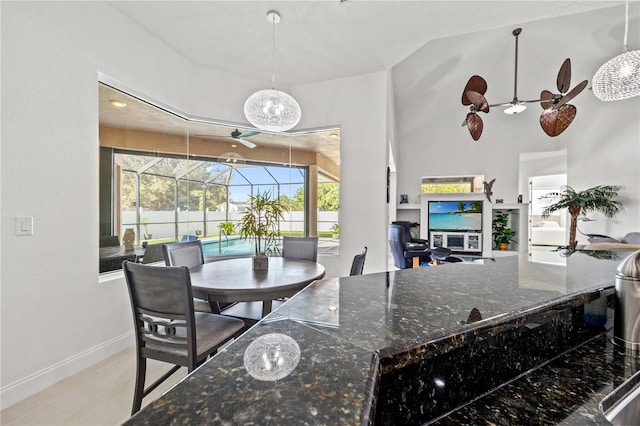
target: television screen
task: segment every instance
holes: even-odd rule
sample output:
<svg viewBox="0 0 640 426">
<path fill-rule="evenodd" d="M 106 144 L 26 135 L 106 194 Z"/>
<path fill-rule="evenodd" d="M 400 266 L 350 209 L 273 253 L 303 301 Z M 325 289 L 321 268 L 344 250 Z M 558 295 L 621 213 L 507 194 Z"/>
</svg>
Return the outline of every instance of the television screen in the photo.
<svg viewBox="0 0 640 426">
<path fill-rule="evenodd" d="M 482 211 L 483 201 L 429 201 L 428 206 L 428 229 L 434 231 L 482 231 Z"/>
</svg>

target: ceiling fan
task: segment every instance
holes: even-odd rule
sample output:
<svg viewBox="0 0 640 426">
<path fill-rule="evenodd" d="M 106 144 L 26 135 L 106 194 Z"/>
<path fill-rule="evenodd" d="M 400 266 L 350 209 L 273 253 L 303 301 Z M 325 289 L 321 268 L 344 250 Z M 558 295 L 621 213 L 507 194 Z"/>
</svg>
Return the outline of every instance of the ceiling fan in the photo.
<svg viewBox="0 0 640 426">
<path fill-rule="evenodd" d="M 487 89 L 487 83 L 481 76 L 473 75 L 468 81 L 463 91 L 461 104 L 470 106 L 470 110 L 461 126 L 467 126 L 473 139 L 478 140 L 483 132 L 483 122 L 478 112 L 489 113 L 491 107 L 508 107 L 503 111 L 508 114 L 516 114 L 526 109 L 526 103 L 540 103 L 543 109 L 540 119 L 541 126 L 548 136 L 556 136 L 562 133 L 571 123 L 575 117 L 577 110 L 574 106 L 566 103 L 581 92 L 587 85 L 586 79 L 569 91 L 571 76 L 571 63 L 569 57 L 564 61 L 558 73 L 557 80 L 557 88 L 560 93 L 556 94 L 546 90 L 541 91 L 540 99 L 520 101 L 517 96 L 518 43 L 518 37 L 523 29 L 517 28 L 512 31 L 515 41 L 514 97 L 510 102 L 495 104 L 489 104 L 485 96 Z"/>
<path fill-rule="evenodd" d="M 258 146 L 254 143 L 246 140 L 243 138 L 250 137 L 256 135 L 261 132 L 257 130 L 251 130 L 244 132 L 240 132 L 237 128 L 231 132 L 231 138 L 236 141 L 239 142 L 245 146 L 252 149 Z"/>
<path fill-rule="evenodd" d="M 219 136 L 211 135 L 196 135 L 194 136 L 205 138 L 229 138 L 244 145 L 245 146 L 252 149 L 258 146 L 254 143 L 243 138 L 254 136 L 261 133 L 260 131 L 256 130 L 249 130 L 244 132 L 240 132 L 237 127 L 230 135 Z"/>
</svg>

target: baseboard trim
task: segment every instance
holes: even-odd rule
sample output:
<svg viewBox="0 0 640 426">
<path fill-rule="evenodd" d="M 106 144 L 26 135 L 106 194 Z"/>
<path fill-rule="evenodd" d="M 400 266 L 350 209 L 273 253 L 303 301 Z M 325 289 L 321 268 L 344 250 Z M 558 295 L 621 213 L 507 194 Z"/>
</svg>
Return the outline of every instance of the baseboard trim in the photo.
<svg viewBox="0 0 640 426">
<path fill-rule="evenodd" d="M 5 409 L 43 390 L 52 385 L 77 373 L 109 357 L 134 345 L 135 343 L 133 330 L 59 362 L 8 385 L 3 387 L 0 391 L 0 409 Z"/>
</svg>

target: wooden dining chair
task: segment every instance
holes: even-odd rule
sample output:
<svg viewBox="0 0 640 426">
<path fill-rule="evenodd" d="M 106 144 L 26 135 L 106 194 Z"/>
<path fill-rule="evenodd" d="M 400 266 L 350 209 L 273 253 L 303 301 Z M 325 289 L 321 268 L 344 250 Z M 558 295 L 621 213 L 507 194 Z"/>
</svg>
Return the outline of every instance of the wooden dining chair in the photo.
<svg viewBox="0 0 640 426">
<path fill-rule="evenodd" d="M 282 253 L 282 258 L 307 260 L 317 262 L 318 244 L 318 237 L 297 237 L 283 236 Z"/>
<path fill-rule="evenodd" d="M 163 247 L 164 258 L 167 266 L 183 266 L 192 267 L 200 265 L 204 263 L 204 257 L 201 240 L 196 240 L 194 241 L 180 242 L 164 244 Z"/>
<path fill-rule="evenodd" d="M 240 320 L 226 316 L 194 311 L 189 269 L 184 266 L 162 268 L 125 261 L 123 267 L 130 298 L 136 337 L 136 378 L 131 415 L 140 410 L 143 398 L 156 388 L 180 368 L 185 367 L 191 372 L 211 355 L 215 354 L 220 346 L 240 335 L 245 324 Z M 174 364 L 172 368 L 149 386 L 145 387 L 147 359 L 153 359 L 167 363 Z"/>
<path fill-rule="evenodd" d="M 350 272 L 350 276 L 358 275 L 362 275 L 366 256 L 368 248 L 364 246 L 360 254 L 355 255 L 352 264 Z"/>
<path fill-rule="evenodd" d="M 189 268 L 204 264 L 204 257 L 201 240 L 195 240 L 195 241 L 168 243 L 162 246 L 163 253 L 166 266 L 186 266 Z M 219 303 L 215 302 L 213 304 L 203 299 L 203 295 L 195 294 L 194 303 L 194 307 L 197 312 L 220 313 L 221 307 Z"/>
</svg>

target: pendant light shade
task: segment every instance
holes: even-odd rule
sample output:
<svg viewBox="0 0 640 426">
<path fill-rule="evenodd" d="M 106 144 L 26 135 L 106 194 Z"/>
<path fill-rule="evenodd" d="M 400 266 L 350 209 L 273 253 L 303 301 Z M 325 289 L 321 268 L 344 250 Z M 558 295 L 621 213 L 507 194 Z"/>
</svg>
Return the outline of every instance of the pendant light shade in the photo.
<svg viewBox="0 0 640 426">
<path fill-rule="evenodd" d="M 611 59 L 601 66 L 593 77 L 592 85 L 594 95 L 599 99 L 603 101 L 613 101 L 625 99 L 640 95 L 640 49 L 626 52 Z"/>
<path fill-rule="evenodd" d="M 266 18 L 273 24 L 272 69 L 272 89 L 266 89 L 255 92 L 247 99 L 244 105 L 244 113 L 246 118 L 252 125 L 261 130 L 270 131 L 286 131 L 296 126 L 300 120 L 301 116 L 301 108 L 297 102 L 293 97 L 286 93 L 275 89 L 275 26 L 281 19 L 280 14 L 276 11 L 269 11 Z"/>
<path fill-rule="evenodd" d="M 258 129 L 268 131 L 286 131 L 296 126 L 301 118 L 301 110 L 299 105 L 294 98 L 284 92 L 273 89 L 265 89 L 253 93 L 246 101 L 244 105 L 244 113 L 248 121 Z"/>
<path fill-rule="evenodd" d="M 593 77 L 592 86 L 593 92 L 596 97 L 603 101 L 613 101 L 625 99 L 640 95 L 640 50 L 627 51 L 627 38 L 629 17 L 628 15 L 629 1 L 627 0 L 625 11 L 625 24 L 623 48 L 623 53 L 611 59 L 602 65 Z"/>
</svg>

